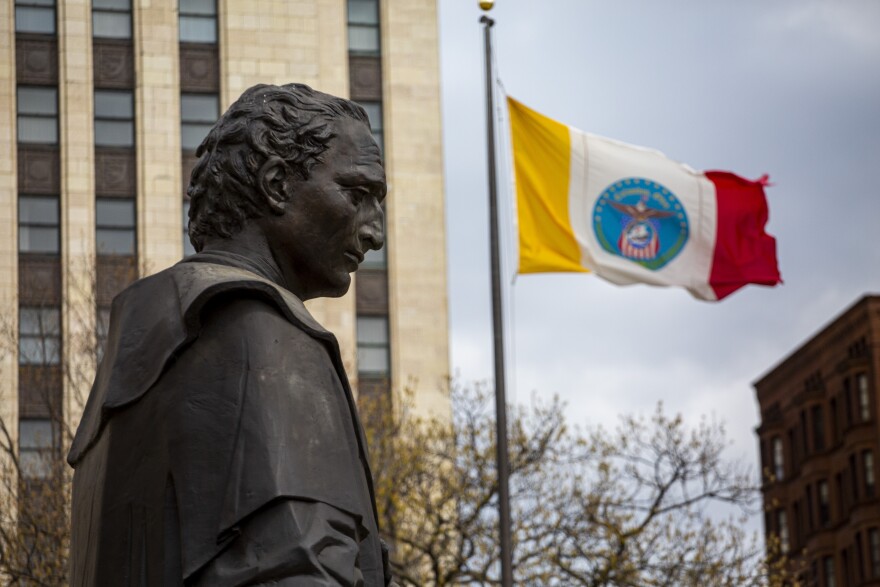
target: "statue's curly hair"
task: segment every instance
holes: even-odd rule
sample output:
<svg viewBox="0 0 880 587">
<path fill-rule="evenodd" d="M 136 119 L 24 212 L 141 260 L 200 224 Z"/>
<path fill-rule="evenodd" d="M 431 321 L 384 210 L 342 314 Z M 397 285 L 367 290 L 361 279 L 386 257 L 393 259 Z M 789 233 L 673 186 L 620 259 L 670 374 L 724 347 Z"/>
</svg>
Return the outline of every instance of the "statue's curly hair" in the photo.
<svg viewBox="0 0 880 587">
<path fill-rule="evenodd" d="M 197 149 L 198 161 L 193 169 L 187 193 L 190 199 L 188 235 L 196 250 L 201 251 L 206 237 L 213 236 L 228 238 L 241 230 L 246 220 L 261 217 L 269 212 L 268 205 L 258 197 L 256 181 L 259 168 L 272 156 L 278 156 L 287 163 L 292 173 L 302 180 L 308 179 L 311 169 L 322 160 L 336 129 L 333 122 L 341 116 L 346 116 L 369 125 L 367 114 L 362 107 L 352 101 L 325 94 L 302 84 L 287 84 L 282 86 L 257 85 L 247 90 L 220 118 Z"/>
</svg>

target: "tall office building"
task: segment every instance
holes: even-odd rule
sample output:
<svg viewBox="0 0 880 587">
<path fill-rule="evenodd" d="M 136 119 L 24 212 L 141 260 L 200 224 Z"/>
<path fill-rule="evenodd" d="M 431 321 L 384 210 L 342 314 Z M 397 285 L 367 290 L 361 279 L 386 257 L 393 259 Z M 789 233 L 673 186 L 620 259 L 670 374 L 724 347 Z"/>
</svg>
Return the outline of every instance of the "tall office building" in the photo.
<svg viewBox="0 0 880 587">
<path fill-rule="evenodd" d="M 417 412 L 449 413 L 445 384 L 448 374 L 447 301 L 437 11 L 432 0 L 11 0 L 0 3 L 0 162 L 0 317 L 9 328 L 13 343 L 0 361 L 0 417 L 18 424 L 20 452 L 39 475 L 41 455 L 61 448 L 52 427 L 53 414 L 76 423 L 94 370 L 82 341 L 103 341 L 112 297 L 136 278 L 159 271 L 193 252 L 185 233 L 186 187 L 195 159 L 195 149 L 220 113 L 247 88 L 255 84 L 301 82 L 331 94 L 350 97 L 364 106 L 384 155 L 389 187 L 386 203 L 386 248 L 367 257 L 348 296 L 308 304 L 315 317 L 337 335 L 351 379 L 361 393 L 380 394 L 405 387 L 413 388 Z M 73 376 L 64 369 L 72 364 L 79 371 Z"/>
<path fill-rule="evenodd" d="M 828 587 L 880 585 L 880 497 L 877 490 L 876 460 L 880 453 L 880 296 L 864 296 L 755 383 L 762 421 L 757 430 L 765 478 L 763 488 L 766 534 L 778 536 L 782 550 L 804 566 L 808 585 Z"/>
</svg>

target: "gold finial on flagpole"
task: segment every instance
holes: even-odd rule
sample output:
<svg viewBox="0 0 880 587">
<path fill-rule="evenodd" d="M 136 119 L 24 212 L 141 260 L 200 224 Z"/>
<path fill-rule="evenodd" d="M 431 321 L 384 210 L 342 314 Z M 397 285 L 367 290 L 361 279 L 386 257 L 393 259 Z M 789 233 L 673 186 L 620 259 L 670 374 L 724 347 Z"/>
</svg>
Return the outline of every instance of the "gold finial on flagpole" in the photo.
<svg viewBox="0 0 880 587">
<path fill-rule="evenodd" d="M 480 0 L 479 3 L 480 8 L 485 11 L 488 11 L 492 9 L 494 5 L 494 0 Z"/>
</svg>

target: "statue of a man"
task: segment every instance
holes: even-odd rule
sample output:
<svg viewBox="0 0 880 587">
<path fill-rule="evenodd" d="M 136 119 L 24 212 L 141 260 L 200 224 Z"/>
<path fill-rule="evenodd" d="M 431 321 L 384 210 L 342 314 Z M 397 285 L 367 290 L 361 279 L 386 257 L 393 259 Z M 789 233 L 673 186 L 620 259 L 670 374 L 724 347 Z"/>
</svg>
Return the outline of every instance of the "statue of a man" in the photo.
<svg viewBox="0 0 880 587">
<path fill-rule="evenodd" d="M 294 84 L 252 87 L 222 116 L 197 151 L 200 158 L 191 176 L 189 236 L 198 253 L 164 271 L 136 282 L 114 300 L 106 349 L 68 460 L 74 468 L 71 584 L 75 586 L 387 585 L 390 581 L 385 550 L 380 541 L 366 443 L 335 338 L 312 318 L 302 302 L 314 297 L 344 295 L 366 251 L 383 246 L 382 207 L 387 187 L 381 158 L 363 109 L 352 102 Z"/>
</svg>

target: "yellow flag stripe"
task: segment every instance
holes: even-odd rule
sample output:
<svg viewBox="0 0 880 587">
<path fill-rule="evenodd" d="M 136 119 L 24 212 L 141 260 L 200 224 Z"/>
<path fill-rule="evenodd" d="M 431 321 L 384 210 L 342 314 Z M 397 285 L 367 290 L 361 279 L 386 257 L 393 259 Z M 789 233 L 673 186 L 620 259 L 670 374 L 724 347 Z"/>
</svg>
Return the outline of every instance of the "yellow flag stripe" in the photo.
<svg viewBox="0 0 880 587">
<path fill-rule="evenodd" d="M 580 264 L 581 253 L 569 221 L 569 187 L 571 150 L 569 128 L 532 110 L 508 96 L 517 198 L 517 212 L 519 228 L 519 273 L 558 272 L 587 272 Z"/>
</svg>

